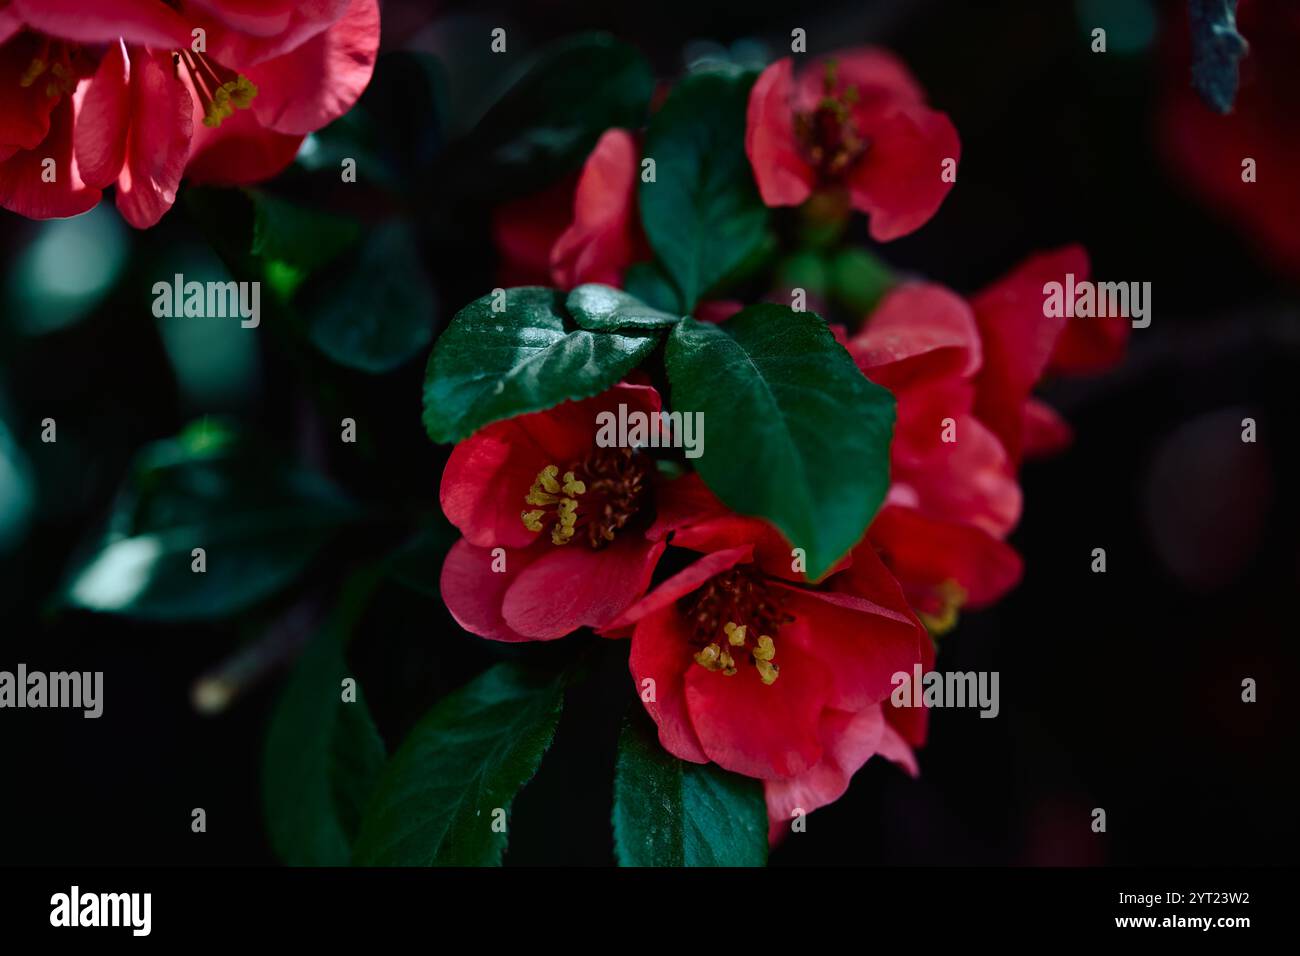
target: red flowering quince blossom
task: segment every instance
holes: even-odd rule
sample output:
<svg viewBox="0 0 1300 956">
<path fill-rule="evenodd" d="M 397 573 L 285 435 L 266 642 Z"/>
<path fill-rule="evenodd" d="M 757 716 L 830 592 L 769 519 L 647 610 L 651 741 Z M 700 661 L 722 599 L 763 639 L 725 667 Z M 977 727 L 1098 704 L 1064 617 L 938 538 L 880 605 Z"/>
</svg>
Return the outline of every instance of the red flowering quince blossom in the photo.
<svg viewBox="0 0 1300 956">
<path fill-rule="evenodd" d="M 140 229 L 154 225 L 174 202 L 181 177 L 222 184 L 245 184 L 274 176 L 292 161 L 304 136 L 348 111 L 370 80 L 379 43 L 378 0 L 110 0 L 11 0 L 0 12 L 0 205 L 31 218 L 68 217 L 96 206 L 104 188 L 116 184 L 118 208 L 126 220 Z M 46 158 L 55 160 L 55 181 L 42 178 Z"/>
<path fill-rule="evenodd" d="M 561 637 L 583 626 L 600 627 L 610 622 L 644 594 L 664 549 L 668 532 L 689 513 L 675 503 L 678 483 L 662 478 L 649 456 L 625 447 L 599 446 L 597 416 L 605 410 L 616 414 L 620 403 L 657 423 L 662 401 L 652 386 L 624 382 L 598 396 L 491 424 L 455 446 L 444 471 L 440 493 L 442 509 L 465 536 L 451 548 L 441 572 L 441 594 L 453 617 L 469 632 L 501 641 L 546 640 Z"/>
<path fill-rule="evenodd" d="M 637 213 L 636 190 L 639 150 L 635 136 L 627 130 L 612 127 L 600 137 L 576 179 L 568 178 L 538 194 L 503 204 L 493 212 L 494 241 L 502 254 L 504 280 L 509 284 L 550 284 L 566 290 L 588 282 L 621 286 L 626 269 L 635 261 L 649 258 L 649 248 L 641 229 Z"/>
<path fill-rule="evenodd" d="M 750 92 L 745 146 L 763 201 L 770 206 L 800 205 L 818 190 L 844 189 L 853 208 L 868 214 L 870 235 L 878 241 L 888 241 L 915 231 L 932 217 L 953 185 L 941 175 L 945 159 L 960 160 L 960 141 L 948 116 L 927 106 L 924 92 L 901 61 L 884 50 L 863 46 L 812 61 L 796 78 L 789 56 L 765 68 Z"/>
<path fill-rule="evenodd" d="M 1016 471 L 1022 457 L 1061 449 L 1071 440 L 1068 425 L 1030 393 L 1044 373 L 1091 371 L 1119 360 L 1130 326 L 1124 318 L 1066 318 L 1044 316 L 1044 285 L 1072 273 L 1081 281 L 1089 275 L 1089 262 L 1082 247 L 1071 246 L 1029 257 L 1013 271 L 967 301 L 937 284 L 912 282 L 898 286 L 884 298 L 858 334 L 844 343 L 865 375 L 896 395 L 898 424 L 891 448 L 891 485 L 886 501 L 868 532 L 868 540 L 899 580 L 913 605 L 931 629 L 940 633 L 953 625 L 959 607 L 979 608 L 994 602 L 1019 581 L 1023 565 L 1005 538 L 1019 520 L 1022 503 Z"/>
<path fill-rule="evenodd" d="M 887 704 L 895 673 L 933 663 L 933 647 L 894 579 L 869 547 L 856 549 L 821 585 L 810 586 L 791 567 L 790 548 L 776 529 L 762 520 L 734 515 L 718 504 L 694 474 L 681 478 L 676 506 L 694 513 L 664 516 L 675 525 L 673 543 L 705 555 L 660 585 L 603 630 L 609 636 L 631 635 L 630 669 L 664 747 L 679 758 L 698 763 L 713 762 L 728 770 L 764 780 L 773 838 L 797 808 L 807 812 L 839 799 L 853 773 L 877 752 L 917 772 L 911 749 L 925 740 L 925 710 L 901 711 Z"/>
</svg>

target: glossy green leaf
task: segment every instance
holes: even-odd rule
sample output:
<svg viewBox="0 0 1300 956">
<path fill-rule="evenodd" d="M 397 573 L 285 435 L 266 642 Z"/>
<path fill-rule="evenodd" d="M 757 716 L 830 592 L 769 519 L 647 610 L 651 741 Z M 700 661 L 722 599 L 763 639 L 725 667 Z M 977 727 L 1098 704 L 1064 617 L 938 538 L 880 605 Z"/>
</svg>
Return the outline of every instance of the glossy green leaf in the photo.
<svg viewBox="0 0 1300 956">
<path fill-rule="evenodd" d="M 107 531 L 79 559 L 60 593 L 67 605 L 96 611 L 159 619 L 201 619 L 237 612 L 277 591 L 301 572 L 330 537 L 357 512 L 324 477 L 291 465 L 229 427 L 205 420 L 185 430 L 178 438 L 149 445 L 137 456 L 135 466 L 114 506 Z M 195 571 L 193 549 L 204 550 L 205 571 Z"/>
<path fill-rule="evenodd" d="M 656 180 L 639 184 L 639 199 L 642 222 L 652 247 L 680 292 L 689 311 L 703 296 L 765 245 L 769 214 L 758 193 L 744 148 L 748 95 L 755 76 L 752 72 L 721 71 L 692 74 L 681 81 L 651 120 L 644 154 L 656 162 Z"/>
<path fill-rule="evenodd" d="M 680 321 L 681 315 L 656 309 L 623 291 L 602 284 L 587 284 L 578 287 L 570 292 L 566 301 L 566 308 L 578 326 L 591 331 L 612 331 L 628 329 L 653 329 L 669 327 Z"/>
<path fill-rule="evenodd" d="M 713 764 L 697 764 L 680 760 L 662 748 L 652 721 L 638 708 L 625 723 L 620 737 L 614 788 L 613 823 L 616 855 L 621 866 L 764 866 L 767 858 L 767 815 L 762 782 L 726 771 Z"/>
<path fill-rule="evenodd" d="M 424 424 L 434 442 L 457 442 L 490 422 L 552 407 L 568 400 L 594 396 L 617 382 L 655 348 L 659 337 L 652 331 L 633 330 L 626 333 L 597 333 L 577 328 L 564 310 L 564 293 L 538 287 L 521 287 L 482 297 L 459 311 L 436 343 L 427 366 L 424 389 Z M 493 303 L 501 303 L 502 311 L 494 311 Z"/>
<path fill-rule="evenodd" d="M 884 497 L 889 481 L 889 448 L 894 419 L 894 400 L 888 391 L 867 381 L 820 317 L 767 302 L 746 308 L 720 327 L 685 318 L 669 337 L 666 359 L 674 410 L 704 413 L 707 441 L 695 468 L 721 500 L 740 513 L 760 516 L 773 522 L 793 545 L 805 549 L 809 578 L 818 579 L 860 540 Z"/>
<path fill-rule="evenodd" d="M 507 843 L 509 811 L 516 794 L 535 774 L 552 739 L 562 709 L 563 679 L 540 674 L 513 663 L 497 665 L 437 704 L 413 730 L 385 767 L 365 816 L 355 852 L 355 862 L 365 865 L 429 866 L 434 865 L 499 865 Z"/>
</svg>

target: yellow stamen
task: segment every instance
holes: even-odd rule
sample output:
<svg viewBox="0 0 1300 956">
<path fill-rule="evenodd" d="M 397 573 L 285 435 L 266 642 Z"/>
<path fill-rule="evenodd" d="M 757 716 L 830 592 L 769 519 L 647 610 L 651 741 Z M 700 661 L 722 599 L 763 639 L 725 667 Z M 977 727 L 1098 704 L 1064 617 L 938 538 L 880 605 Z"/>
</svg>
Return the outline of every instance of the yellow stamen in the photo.
<svg viewBox="0 0 1300 956">
<path fill-rule="evenodd" d="M 724 627 L 724 632 L 727 636 L 730 644 L 734 646 L 743 646 L 746 640 L 747 627 L 743 625 L 737 625 L 733 622 L 728 622 Z"/>
<path fill-rule="evenodd" d="M 42 58 L 38 58 L 33 59 L 27 69 L 22 75 L 20 79 L 20 86 L 24 88 L 28 88 L 32 86 L 39 77 L 46 71 L 47 65 L 46 61 Z"/>
<path fill-rule="evenodd" d="M 952 630 L 958 622 L 960 607 L 967 601 L 967 592 L 953 580 L 949 579 L 943 582 L 937 589 L 941 609 L 935 613 L 919 611 L 918 616 L 932 636 L 940 636 Z"/>
<path fill-rule="evenodd" d="M 757 659 L 755 663 L 761 679 L 765 685 L 770 685 L 774 683 L 779 675 L 779 668 L 769 660 Z"/>
<path fill-rule="evenodd" d="M 773 639 L 769 636 L 760 636 L 757 646 L 753 652 L 754 657 L 758 660 L 768 662 L 772 661 L 775 655 L 775 648 Z"/>
<path fill-rule="evenodd" d="M 718 659 L 721 652 L 719 645 L 715 643 L 711 643 L 694 655 L 694 661 L 709 670 L 716 670 L 719 666 Z"/>
<path fill-rule="evenodd" d="M 577 479 L 573 470 L 564 473 L 562 484 L 559 478 L 559 467 L 547 464 L 537 475 L 525 499 L 526 503 L 539 507 L 521 512 L 521 519 L 528 530 L 536 532 L 543 530 L 543 521 L 548 509 L 553 508 L 557 520 L 551 531 L 551 541 L 557 545 L 567 544 L 575 536 L 578 517 L 578 497 L 587 491 L 585 483 Z"/>
</svg>

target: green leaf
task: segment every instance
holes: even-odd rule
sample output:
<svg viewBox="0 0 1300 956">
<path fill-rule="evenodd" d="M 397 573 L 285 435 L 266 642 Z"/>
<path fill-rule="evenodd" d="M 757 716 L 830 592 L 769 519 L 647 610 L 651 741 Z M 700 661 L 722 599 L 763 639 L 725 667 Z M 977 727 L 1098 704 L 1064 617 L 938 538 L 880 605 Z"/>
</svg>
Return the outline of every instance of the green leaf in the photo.
<svg viewBox="0 0 1300 956">
<path fill-rule="evenodd" d="M 680 760 L 662 748 L 651 720 L 638 708 L 625 722 L 620 738 L 614 788 L 613 824 L 616 854 L 621 866 L 764 866 L 767 858 L 767 815 L 762 782 L 722 770 L 714 764 L 697 764 Z"/>
<path fill-rule="evenodd" d="M 114 506 L 107 531 L 76 564 L 59 594 L 65 604 L 94 611 L 158 619 L 199 619 L 235 613 L 279 590 L 302 571 L 332 535 L 356 515 L 356 510 L 325 478 L 277 459 L 274 453 L 226 426 L 205 420 L 185 430 L 179 437 L 147 446 L 137 457 L 133 470 Z M 194 548 L 204 548 L 205 572 L 192 571 Z"/>
<path fill-rule="evenodd" d="M 721 500 L 737 512 L 770 519 L 793 545 L 806 550 L 809 579 L 818 579 L 860 540 L 884 497 L 889 481 L 889 448 L 894 419 L 894 399 L 888 391 L 868 381 L 818 316 L 765 302 L 745 309 L 720 327 L 684 318 L 669 338 L 665 357 L 675 410 L 704 413 L 709 439 L 695 469 Z"/>
<path fill-rule="evenodd" d="M 429 359 L 424 382 L 424 424 L 434 442 L 456 442 L 492 422 L 553 407 L 567 400 L 591 397 L 616 383 L 654 349 L 659 339 L 654 332 L 635 330 L 625 334 L 592 332 L 573 328 L 563 308 L 563 293 L 535 286 L 504 290 L 504 311 L 493 311 L 494 293 L 480 298 L 459 311 L 436 344 Z"/>
<path fill-rule="evenodd" d="M 656 160 L 656 180 L 639 184 L 640 214 L 649 242 L 682 295 L 686 309 L 692 310 L 701 297 L 753 255 L 765 242 L 769 214 L 758 193 L 744 148 L 747 103 L 753 72 L 703 72 L 682 79 L 650 122 L 645 155 Z"/>
<path fill-rule="evenodd" d="M 261 260 L 264 275 L 284 302 L 290 299 L 300 284 L 357 244 L 361 235 L 361 225 L 356 220 L 292 202 L 259 190 L 247 190 L 253 205 L 254 222 L 250 253 Z"/>
<path fill-rule="evenodd" d="M 562 709 L 563 679 L 534 673 L 515 663 L 497 665 L 436 705 L 412 731 L 385 768 L 362 823 L 354 860 L 363 865 L 499 865 L 507 842 L 507 833 L 493 830 L 501 810 L 508 816 L 515 794 L 533 777 L 552 739 Z"/>
<path fill-rule="evenodd" d="M 603 133 L 611 127 L 639 128 L 643 123 L 655 83 L 648 64 L 635 48 L 604 34 L 584 34 L 557 42 L 540 52 L 506 93 L 489 109 L 470 134 L 456 146 L 451 156 L 453 180 L 461 187 L 499 200 L 505 195 L 522 195 L 539 189 L 580 165 Z"/>
<path fill-rule="evenodd" d="M 613 331 L 623 329 L 653 329 L 669 327 L 676 324 L 682 318 L 678 314 L 662 311 L 651 307 L 626 292 L 602 284 L 587 284 L 578 287 L 570 292 L 566 301 L 567 310 L 579 327 L 592 331 Z"/>
<path fill-rule="evenodd" d="M 327 356 L 342 365 L 375 374 L 393 370 L 426 349 L 432 339 L 436 315 L 436 295 L 423 267 L 411 228 L 401 220 L 391 220 L 377 225 L 364 240 L 354 260 L 347 261 L 336 277 L 307 289 L 295 303 L 306 319 L 309 339 Z"/>
<path fill-rule="evenodd" d="M 624 276 L 623 284 L 624 290 L 639 300 L 663 311 L 680 314 L 680 296 L 660 266 L 655 262 L 637 262 L 628 267 Z"/>
<path fill-rule="evenodd" d="M 350 582 L 327 628 L 304 652 L 275 709 L 269 729 L 263 760 L 263 801 L 271 843 L 282 860 L 291 865 L 314 866 L 349 865 L 360 819 L 387 756 L 358 684 L 355 701 L 343 701 L 342 680 L 351 676 L 344 655 L 344 644 L 379 576 L 371 572 Z"/>
</svg>

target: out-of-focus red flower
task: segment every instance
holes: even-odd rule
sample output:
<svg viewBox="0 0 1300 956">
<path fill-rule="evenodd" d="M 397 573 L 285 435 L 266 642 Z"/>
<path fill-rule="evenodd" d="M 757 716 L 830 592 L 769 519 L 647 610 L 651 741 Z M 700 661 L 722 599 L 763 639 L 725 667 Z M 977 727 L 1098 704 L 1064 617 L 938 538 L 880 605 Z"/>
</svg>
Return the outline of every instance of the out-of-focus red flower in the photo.
<svg viewBox="0 0 1300 956">
<path fill-rule="evenodd" d="M 584 627 L 605 626 L 645 593 L 670 531 L 690 516 L 689 497 L 680 492 L 678 482 L 661 477 L 649 456 L 629 448 L 597 446 L 598 414 L 625 404 L 629 412 L 643 412 L 656 421 L 662 403 L 651 386 L 623 383 L 594 398 L 574 402 L 489 425 L 454 447 L 443 474 L 440 497 L 444 513 L 465 535 L 449 552 L 441 573 L 441 595 L 455 619 L 468 631 L 501 641 L 550 640 Z"/>
<path fill-rule="evenodd" d="M 1089 279 L 1090 265 L 1085 249 L 1073 245 L 1030 256 L 1012 271 L 971 298 L 984 350 L 984 365 L 976 381 L 975 414 L 995 433 L 1017 465 L 1026 450 L 1026 427 L 1032 427 L 1033 451 L 1061 444 L 1063 422 L 1044 413 L 1041 407 L 1030 405 L 1030 392 L 1045 373 L 1077 374 L 1096 372 L 1113 365 L 1121 358 L 1129 336 L 1130 320 L 1122 316 L 1094 317 L 1046 316 L 1044 286 L 1050 282 L 1064 283 L 1068 274 L 1073 274 L 1077 283 Z"/>
<path fill-rule="evenodd" d="M 576 180 L 565 180 L 536 195 L 506 203 L 495 210 L 493 217 L 494 238 L 503 258 L 503 280 L 513 284 L 543 284 L 568 289 L 591 282 L 620 286 L 627 266 L 650 255 L 639 224 L 636 201 L 638 150 L 635 138 L 626 129 L 612 128 L 601 136 Z"/>
<path fill-rule="evenodd" d="M 876 241 L 887 241 L 913 232 L 931 218 L 953 185 L 942 177 L 944 159 L 960 159 L 960 138 L 947 115 L 927 107 L 923 90 L 900 61 L 886 51 L 873 48 L 856 48 L 813 61 L 796 79 L 789 56 L 765 68 L 753 86 L 748 105 L 746 149 L 762 198 L 768 206 L 800 205 L 820 189 L 846 189 L 852 207 L 870 216 L 869 231 Z"/>
<path fill-rule="evenodd" d="M 1019 519 L 1022 499 L 1013 464 L 997 436 L 974 414 L 976 382 L 984 366 L 984 347 L 972 307 L 959 296 L 937 284 L 914 282 L 897 287 L 883 299 L 860 332 L 845 343 L 864 375 L 893 392 L 898 407 L 895 434 L 891 449 L 891 486 L 885 505 L 868 530 L 868 539 L 900 583 L 910 603 L 935 632 L 951 627 L 960 606 L 978 607 L 995 601 L 1018 582 L 1022 565 L 1012 549 L 1002 541 Z"/>
<path fill-rule="evenodd" d="M 107 186 L 117 185 L 117 203 L 126 221 L 142 229 L 155 224 L 173 203 L 181 177 L 226 184 L 253 182 L 274 175 L 291 162 L 304 135 L 329 123 L 351 107 L 370 80 L 380 38 L 377 0 L 182 0 L 11 0 L 0 23 L 0 84 L 22 91 L 0 97 L 0 203 L 33 219 L 75 215 L 94 206 Z M 53 184 L 40 176 L 46 157 L 56 161 Z"/>
<path fill-rule="evenodd" d="M 1231 113 L 1218 115 L 1200 99 L 1191 86 L 1189 32 L 1185 13 L 1178 11 L 1170 19 L 1165 31 L 1166 65 L 1159 133 L 1168 163 L 1205 202 L 1237 225 L 1278 269 L 1296 279 L 1300 276 L 1300 180 L 1293 174 L 1300 151 L 1300 126 L 1295 119 L 1300 110 L 1300 63 L 1295 54 L 1300 45 L 1300 8 L 1286 0 L 1242 0 L 1237 12 L 1237 27 L 1250 46 L 1241 64 L 1241 84 Z M 1254 160 L 1254 181 L 1243 180 L 1243 162 Z"/>
</svg>

